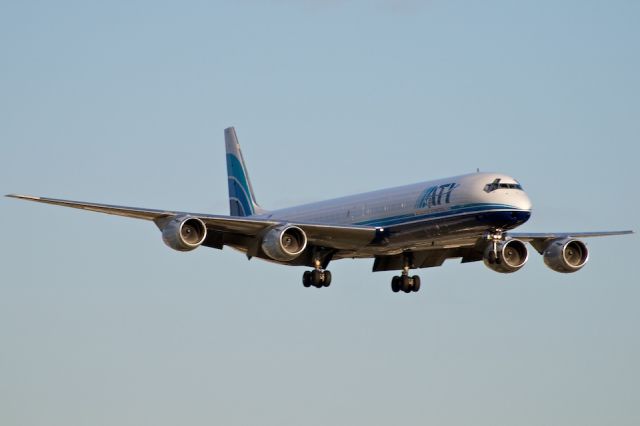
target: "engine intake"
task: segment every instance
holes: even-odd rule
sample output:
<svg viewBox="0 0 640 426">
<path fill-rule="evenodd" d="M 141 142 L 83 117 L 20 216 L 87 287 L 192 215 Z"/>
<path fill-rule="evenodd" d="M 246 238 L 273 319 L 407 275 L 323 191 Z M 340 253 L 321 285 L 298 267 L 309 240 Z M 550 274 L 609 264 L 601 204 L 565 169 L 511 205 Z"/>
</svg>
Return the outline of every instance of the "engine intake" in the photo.
<svg viewBox="0 0 640 426">
<path fill-rule="evenodd" d="M 178 216 L 166 224 L 162 229 L 162 237 L 165 244 L 171 248 L 180 251 L 189 251 L 193 250 L 202 244 L 206 237 L 207 233 L 206 226 L 203 221 L 197 218 L 188 216 Z"/>
<path fill-rule="evenodd" d="M 516 239 L 509 239 L 511 240 L 497 242 L 496 249 L 494 253 L 494 243 L 488 244 L 485 250 L 483 259 L 486 266 L 494 271 L 502 273 L 511 273 L 517 271 L 522 268 L 528 259 L 528 251 L 525 243 Z"/>
<path fill-rule="evenodd" d="M 285 225 L 276 227 L 268 231 L 265 235 L 262 242 L 262 249 L 267 256 L 274 260 L 281 261 L 288 261 L 292 260 L 301 254 L 307 246 L 307 236 L 301 228 L 294 226 Z"/>
<path fill-rule="evenodd" d="M 545 248 L 543 255 L 545 264 L 551 269 L 557 272 L 564 273 L 572 273 L 581 269 L 587 262 L 589 257 L 589 253 L 585 244 L 581 240 L 567 239 L 557 239 L 550 242 Z"/>
</svg>

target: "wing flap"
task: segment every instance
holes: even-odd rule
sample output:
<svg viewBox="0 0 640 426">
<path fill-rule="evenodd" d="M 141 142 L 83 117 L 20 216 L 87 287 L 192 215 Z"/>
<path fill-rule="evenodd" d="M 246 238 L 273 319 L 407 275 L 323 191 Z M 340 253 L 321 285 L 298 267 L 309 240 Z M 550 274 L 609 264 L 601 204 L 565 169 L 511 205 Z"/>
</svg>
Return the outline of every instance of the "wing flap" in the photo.
<svg viewBox="0 0 640 426">
<path fill-rule="evenodd" d="M 474 247 L 459 247 L 455 248 L 451 248 L 433 249 L 410 252 L 410 265 L 411 269 L 416 269 L 438 267 L 442 265 L 447 259 L 458 258 L 462 258 L 463 263 L 476 261 L 482 259 L 481 254 L 478 258 L 478 254 Z M 406 254 L 397 254 L 395 255 L 388 255 L 376 256 L 372 270 L 374 272 L 385 271 L 402 270 L 405 257 Z"/>
<path fill-rule="evenodd" d="M 315 245 L 329 248 L 349 250 L 350 249 L 356 249 L 365 246 L 370 243 L 375 239 L 377 231 L 375 227 L 361 226 L 353 226 L 331 225 L 319 224 L 297 223 L 292 223 L 304 230 L 307 235 L 308 240 Z"/>
</svg>

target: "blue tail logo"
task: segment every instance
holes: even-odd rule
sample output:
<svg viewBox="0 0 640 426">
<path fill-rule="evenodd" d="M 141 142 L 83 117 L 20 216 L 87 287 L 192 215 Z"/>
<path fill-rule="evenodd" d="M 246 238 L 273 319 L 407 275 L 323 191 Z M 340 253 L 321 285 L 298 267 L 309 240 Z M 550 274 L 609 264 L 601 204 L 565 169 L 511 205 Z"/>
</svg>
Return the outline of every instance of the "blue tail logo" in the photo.
<svg viewBox="0 0 640 426">
<path fill-rule="evenodd" d="M 249 216 L 264 212 L 256 202 L 252 186 L 247 171 L 234 128 L 230 127 L 225 130 L 225 137 L 226 155 L 228 179 L 230 216 Z"/>
</svg>

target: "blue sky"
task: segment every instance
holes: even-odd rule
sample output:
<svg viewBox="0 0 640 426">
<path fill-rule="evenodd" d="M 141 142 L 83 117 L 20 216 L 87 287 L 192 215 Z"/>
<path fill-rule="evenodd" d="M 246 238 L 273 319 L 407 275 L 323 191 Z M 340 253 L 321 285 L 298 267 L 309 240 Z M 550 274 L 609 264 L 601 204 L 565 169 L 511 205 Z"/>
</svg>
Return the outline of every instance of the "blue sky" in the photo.
<svg viewBox="0 0 640 426">
<path fill-rule="evenodd" d="M 534 215 L 523 229 L 532 231 L 637 229 L 638 136 L 640 132 L 640 3 L 631 1 L 444 2 L 440 1 L 279 1 L 256 2 L 0 2 L 0 193 L 16 192 L 146 207 L 227 213 L 223 128 L 235 125 L 260 204 L 272 208 L 473 171 L 497 170 L 519 178 L 534 202 Z M 0 213 L 4 228 L 0 257 L 0 423 L 9 425 L 154 424 L 422 424 L 472 425 L 522 424 L 636 425 L 640 420 L 640 340 L 635 236 L 588 241 L 592 259 L 582 272 L 570 275 L 553 274 L 534 253 L 524 269 L 513 275 L 496 274 L 480 264 L 460 265 L 451 260 L 441 268 L 421 270 L 423 290 L 410 296 L 390 293 L 390 273 L 370 273 L 371 261 L 340 261 L 331 265 L 334 282 L 328 290 L 304 289 L 300 282 L 302 270 L 247 259 L 230 249 L 177 253 L 162 245 L 158 230 L 150 223 L 2 199 Z"/>
</svg>

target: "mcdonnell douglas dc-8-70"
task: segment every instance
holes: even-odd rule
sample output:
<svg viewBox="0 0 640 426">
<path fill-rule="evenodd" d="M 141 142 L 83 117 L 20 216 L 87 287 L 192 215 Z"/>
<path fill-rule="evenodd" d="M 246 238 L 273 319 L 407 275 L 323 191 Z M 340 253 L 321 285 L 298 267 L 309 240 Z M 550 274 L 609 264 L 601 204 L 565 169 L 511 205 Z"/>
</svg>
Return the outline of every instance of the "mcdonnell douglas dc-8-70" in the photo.
<svg viewBox="0 0 640 426">
<path fill-rule="evenodd" d="M 556 272 L 571 273 L 580 270 L 587 262 L 590 253 L 580 238 L 629 234 L 633 231 L 547 233 L 518 233 L 510 231 L 524 223 L 531 217 L 531 201 L 518 181 L 505 174 L 480 172 L 365 193 L 277 210 L 266 210 L 258 206 L 234 128 L 224 130 L 225 137 L 230 215 L 214 215 L 119 206 L 13 194 L 6 196 L 32 201 L 152 221 L 160 229 L 164 243 L 171 248 L 180 251 L 189 251 L 201 246 L 221 249 L 226 245 L 245 253 L 249 259 L 254 257 L 281 264 L 312 267 L 303 273 L 302 282 L 305 287 L 328 287 L 332 279 L 328 266 L 331 261 L 347 258 L 373 258 L 373 271 L 402 271 L 390 281 L 393 292 L 417 292 L 421 286 L 420 276 L 410 276 L 410 269 L 440 266 L 448 258 L 461 258 L 462 263 L 481 261 L 489 268 L 499 273 L 512 273 L 522 268 L 528 260 L 527 242 L 542 256 L 546 265 Z"/>
</svg>

